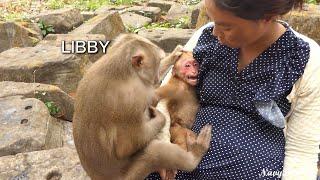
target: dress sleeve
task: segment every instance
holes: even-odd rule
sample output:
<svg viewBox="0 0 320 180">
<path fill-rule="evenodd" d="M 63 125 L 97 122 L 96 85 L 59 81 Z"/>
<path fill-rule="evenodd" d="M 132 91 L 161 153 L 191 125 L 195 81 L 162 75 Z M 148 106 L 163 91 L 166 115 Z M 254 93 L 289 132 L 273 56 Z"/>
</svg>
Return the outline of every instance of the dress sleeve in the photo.
<svg viewBox="0 0 320 180">
<path fill-rule="evenodd" d="M 313 41 L 305 37 L 301 37 L 310 43 L 310 57 L 303 74 L 293 87 L 292 91 L 287 97 L 291 103 L 291 109 L 286 118 L 287 120 L 286 137 L 285 156 L 283 173 L 282 178 L 284 180 L 316 179 L 317 175 L 317 165 L 320 140 L 320 53 L 320 47 Z"/>
</svg>

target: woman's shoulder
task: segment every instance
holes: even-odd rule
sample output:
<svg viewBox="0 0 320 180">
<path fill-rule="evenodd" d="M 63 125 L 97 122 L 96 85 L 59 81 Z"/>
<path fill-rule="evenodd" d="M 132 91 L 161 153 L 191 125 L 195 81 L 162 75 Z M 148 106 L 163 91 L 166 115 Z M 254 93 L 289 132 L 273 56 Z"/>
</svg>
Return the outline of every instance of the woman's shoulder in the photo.
<svg viewBox="0 0 320 180">
<path fill-rule="evenodd" d="M 295 84 L 293 90 L 288 97 L 290 100 L 294 97 L 301 96 L 303 96 L 307 94 L 313 94 L 318 93 L 316 94 L 320 95 L 320 60 L 320 46 L 312 39 L 296 31 L 291 28 L 291 30 L 301 43 L 296 46 L 299 48 L 303 48 L 302 44 L 307 44 L 309 49 L 309 53 L 308 60 L 304 69 L 304 71 L 301 77 Z"/>
</svg>

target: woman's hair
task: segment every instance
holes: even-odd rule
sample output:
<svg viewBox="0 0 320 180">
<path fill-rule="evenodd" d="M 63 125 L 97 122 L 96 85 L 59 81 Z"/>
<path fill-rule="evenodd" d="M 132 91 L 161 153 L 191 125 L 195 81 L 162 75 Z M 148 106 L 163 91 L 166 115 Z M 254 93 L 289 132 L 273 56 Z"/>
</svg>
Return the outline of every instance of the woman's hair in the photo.
<svg viewBox="0 0 320 180">
<path fill-rule="evenodd" d="M 290 11 L 293 8 L 301 8 L 304 0 L 213 0 L 216 5 L 218 8 L 232 12 L 235 15 L 241 18 L 250 20 L 254 20 L 270 18 L 274 16 L 283 15 Z"/>
</svg>

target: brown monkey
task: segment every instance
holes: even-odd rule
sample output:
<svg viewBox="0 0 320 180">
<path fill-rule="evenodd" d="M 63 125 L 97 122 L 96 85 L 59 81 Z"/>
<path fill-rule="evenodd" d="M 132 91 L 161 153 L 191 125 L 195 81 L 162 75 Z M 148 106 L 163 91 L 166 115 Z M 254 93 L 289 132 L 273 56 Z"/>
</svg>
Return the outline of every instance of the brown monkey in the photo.
<svg viewBox="0 0 320 180">
<path fill-rule="evenodd" d="M 155 91 L 159 99 L 167 99 L 167 108 L 170 115 L 171 123 L 170 132 L 171 138 L 171 142 L 177 144 L 183 148 L 183 149 L 187 149 L 187 137 L 189 134 L 192 138 L 196 137 L 195 133 L 190 130 L 194 122 L 195 118 L 198 108 L 199 104 L 196 96 L 194 87 L 197 83 L 198 69 L 198 64 L 193 57 L 192 52 L 183 52 L 174 65 L 172 72 L 172 76 L 166 85 L 160 87 Z"/>
<path fill-rule="evenodd" d="M 163 51 L 148 40 L 137 35 L 124 34 L 117 37 L 113 44 L 108 50 L 107 54 L 94 63 L 87 72 L 79 84 L 76 95 L 75 112 L 73 122 L 73 132 L 76 148 L 82 165 L 85 170 L 92 179 L 138 180 L 142 179 L 155 170 L 163 168 L 168 169 L 179 169 L 190 171 L 196 167 L 209 146 L 211 135 L 211 126 L 207 126 L 203 128 L 197 138 L 189 143 L 190 148 L 188 152 L 174 144 L 155 139 L 156 135 L 159 133 L 165 122 L 164 117 L 161 113 L 150 105 L 154 97 L 154 86 L 158 81 L 160 60 L 163 56 Z"/>
</svg>

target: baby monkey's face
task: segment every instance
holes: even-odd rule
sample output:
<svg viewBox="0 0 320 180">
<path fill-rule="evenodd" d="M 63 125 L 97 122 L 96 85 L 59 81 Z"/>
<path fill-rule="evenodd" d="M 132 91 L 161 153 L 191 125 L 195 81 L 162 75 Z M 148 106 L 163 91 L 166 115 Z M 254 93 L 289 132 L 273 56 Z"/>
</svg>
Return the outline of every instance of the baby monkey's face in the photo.
<svg viewBox="0 0 320 180">
<path fill-rule="evenodd" d="M 192 52 L 183 52 L 183 53 L 177 61 L 175 65 L 175 67 L 176 75 L 181 79 L 191 85 L 194 86 L 197 84 L 197 79 L 199 66 L 197 62 L 193 57 Z"/>
</svg>

